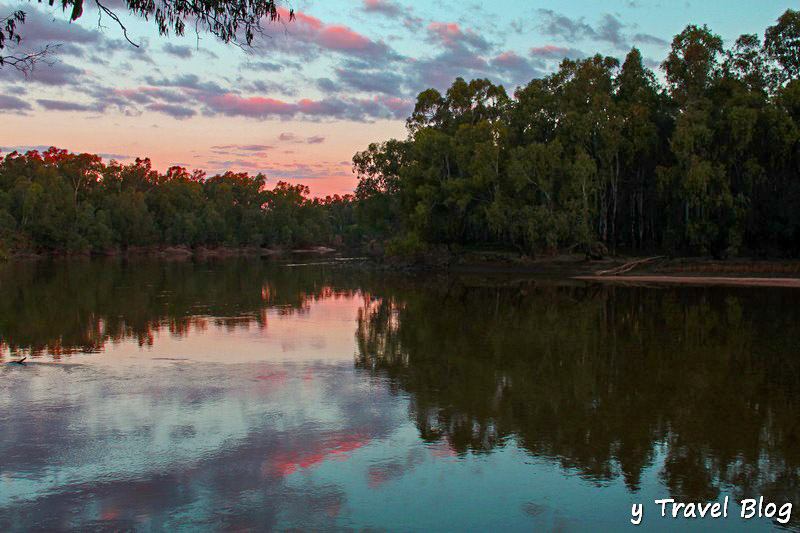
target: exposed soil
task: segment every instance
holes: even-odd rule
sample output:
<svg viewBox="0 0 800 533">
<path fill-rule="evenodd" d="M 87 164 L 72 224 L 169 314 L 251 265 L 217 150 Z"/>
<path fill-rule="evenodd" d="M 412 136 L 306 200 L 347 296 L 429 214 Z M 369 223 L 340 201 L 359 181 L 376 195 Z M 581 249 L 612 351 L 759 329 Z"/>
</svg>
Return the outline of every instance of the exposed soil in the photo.
<svg viewBox="0 0 800 533">
<path fill-rule="evenodd" d="M 634 275 L 612 276 L 594 276 L 576 276 L 572 279 L 610 283 L 637 284 L 647 283 L 660 284 L 677 284 L 711 286 L 717 285 L 732 286 L 747 286 L 800 288 L 800 278 L 772 277 L 736 277 L 702 276 L 656 275 Z"/>
</svg>

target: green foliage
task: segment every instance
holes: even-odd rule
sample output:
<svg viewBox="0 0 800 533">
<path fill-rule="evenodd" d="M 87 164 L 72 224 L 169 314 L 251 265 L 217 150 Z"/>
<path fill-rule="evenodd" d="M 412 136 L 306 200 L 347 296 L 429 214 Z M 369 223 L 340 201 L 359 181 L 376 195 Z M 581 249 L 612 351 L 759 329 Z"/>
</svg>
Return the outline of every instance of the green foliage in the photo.
<svg viewBox="0 0 800 533">
<path fill-rule="evenodd" d="M 767 29 L 765 36 L 765 48 L 768 55 L 782 66 L 782 76 L 785 81 L 796 79 L 800 73 L 800 11 L 788 9 L 778 20 L 776 25 Z"/>
<path fill-rule="evenodd" d="M 265 176 L 230 172 L 208 178 L 201 172 L 190 173 L 180 167 L 172 167 L 163 174 L 153 170 L 149 159 L 138 159 L 130 165 L 103 164 L 99 157 L 51 148 L 45 152 L 11 153 L 0 161 L 0 246 L 3 250 L 67 253 L 103 252 L 131 247 L 159 245 L 216 246 L 256 246 L 358 245 L 362 233 L 356 229 L 356 212 L 352 196 L 310 199 L 308 187 L 280 182 L 272 189 L 267 188 Z"/>
<path fill-rule="evenodd" d="M 387 255 L 392 256 L 412 256 L 423 253 L 427 251 L 427 246 L 419 236 L 417 233 L 411 232 L 399 237 L 394 238 L 388 241 L 386 248 Z"/>
<path fill-rule="evenodd" d="M 0 164 L 0 245 L 9 251 L 100 252 L 108 249 L 150 245 L 229 246 L 367 246 L 396 254 L 413 255 L 439 249 L 486 246 L 528 254 L 626 249 L 725 256 L 741 253 L 800 255 L 800 59 L 800 12 L 789 10 L 760 38 L 743 34 L 728 51 L 710 28 L 690 25 L 673 39 L 670 53 L 662 65 L 667 86 L 661 87 L 636 48 L 623 61 L 599 55 L 580 60 L 564 60 L 557 72 L 518 88 L 512 96 L 489 80 L 457 78 L 444 94 L 432 88 L 421 92 L 407 124 L 408 138 L 371 144 L 352 158 L 358 182 L 354 195 L 311 199 L 307 187 L 280 182 L 269 190 L 266 176 L 231 173 L 210 177 L 175 166 L 162 175 L 145 158 L 128 165 L 103 164 L 99 157 L 56 150 L 7 155 Z"/>
<path fill-rule="evenodd" d="M 661 88 L 636 48 L 623 61 L 599 55 L 581 60 L 564 60 L 557 72 L 517 89 L 512 98 L 487 80 L 456 79 L 444 95 L 433 88 L 420 93 L 407 125 L 408 138 L 371 145 L 353 158 L 358 179 L 358 207 L 364 228 L 392 239 L 389 251 L 418 250 L 426 245 L 497 246 L 530 254 L 569 250 L 626 249 L 707 254 L 722 257 L 742 252 L 800 254 L 800 151 L 800 91 L 798 53 L 800 14 L 789 9 L 766 33 L 763 45 L 756 35 L 742 35 L 728 51 L 710 28 L 691 25 L 673 39 L 671 52 L 662 64 L 667 86 Z"/>
</svg>

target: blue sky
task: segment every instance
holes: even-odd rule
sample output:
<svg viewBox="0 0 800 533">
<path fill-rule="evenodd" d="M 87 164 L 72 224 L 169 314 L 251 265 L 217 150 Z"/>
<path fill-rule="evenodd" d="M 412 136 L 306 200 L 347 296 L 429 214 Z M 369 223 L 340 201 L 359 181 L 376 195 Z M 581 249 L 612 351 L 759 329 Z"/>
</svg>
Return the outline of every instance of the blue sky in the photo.
<svg viewBox="0 0 800 533">
<path fill-rule="evenodd" d="M 122 16 L 138 49 L 126 43 L 114 22 L 105 17 L 98 28 L 98 11 L 88 6 L 82 18 L 70 25 L 61 10 L 36 3 L 2 4 L 0 15 L 19 7 L 29 12 L 21 48 L 32 50 L 51 42 L 62 43 L 53 66 L 42 65 L 27 79 L 8 67 L 0 69 L 0 111 L 4 124 L 0 137 L 1 150 L 54 145 L 78 152 L 87 151 L 126 161 L 137 156 L 150 156 L 158 169 L 174 164 L 216 172 L 227 170 L 265 172 L 273 182 L 279 179 L 307 184 L 314 194 L 349 193 L 356 182 L 349 165 L 353 154 L 372 142 L 405 135 L 404 122 L 418 92 L 432 86 L 444 91 L 455 76 L 467 78 L 487 77 L 509 89 L 553 71 L 563 57 L 577 58 L 600 53 L 623 58 L 632 45 L 639 48 L 654 71 L 667 54 L 671 38 L 689 23 L 706 24 L 729 44 L 741 33 L 762 33 L 787 9 L 798 3 L 774 0 L 748 1 L 581 0 L 478 3 L 473 1 L 309 0 L 284 4 L 299 13 L 297 21 L 265 25 L 265 34 L 250 51 L 217 42 L 211 34 L 159 37 L 151 24 Z"/>
</svg>

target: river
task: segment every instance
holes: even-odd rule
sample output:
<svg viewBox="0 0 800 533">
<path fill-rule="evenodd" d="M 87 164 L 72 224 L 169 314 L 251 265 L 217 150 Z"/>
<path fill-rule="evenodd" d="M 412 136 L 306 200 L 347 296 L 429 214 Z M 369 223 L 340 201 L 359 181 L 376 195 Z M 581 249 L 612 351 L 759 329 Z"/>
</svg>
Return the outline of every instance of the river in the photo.
<svg viewBox="0 0 800 533">
<path fill-rule="evenodd" d="M 9 264 L 0 273 L 0 531 L 149 531 L 344 530 L 441 531 L 632 530 L 632 505 L 644 504 L 640 529 L 694 531 L 800 530 L 800 291 L 763 287 L 609 286 L 591 282 L 506 274 L 395 274 L 322 264 L 306 265 L 259 259 L 228 259 L 215 261 L 79 260 Z M 654 500 L 671 498 L 679 502 L 723 502 L 729 500 L 728 518 L 664 518 Z M 740 518 L 740 500 L 762 496 L 769 502 L 794 504 L 791 518 Z M 24 366 L 11 362 L 27 355 Z"/>
</svg>

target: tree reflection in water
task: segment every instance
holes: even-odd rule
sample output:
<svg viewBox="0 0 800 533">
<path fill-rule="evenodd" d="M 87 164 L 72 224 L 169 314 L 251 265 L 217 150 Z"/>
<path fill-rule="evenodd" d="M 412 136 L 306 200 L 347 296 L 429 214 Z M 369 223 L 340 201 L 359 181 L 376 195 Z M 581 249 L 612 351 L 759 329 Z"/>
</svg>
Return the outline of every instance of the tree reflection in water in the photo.
<svg viewBox="0 0 800 533">
<path fill-rule="evenodd" d="M 362 298 L 354 333 L 358 371 L 388 378 L 388 386 L 409 397 L 412 417 L 422 439 L 459 455 L 488 453 L 513 441 L 535 457 L 559 463 L 562 467 L 600 485 L 621 477 L 632 493 L 643 489 L 643 471 L 654 464 L 660 468 L 660 481 L 678 501 L 714 500 L 725 489 L 739 498 L 763 495 L 768 501 L 800 503 L 800 312 L 795 291 L 786 289 L 613 287 L 531 279 L 493 279 L 451 276 L 412 277 L 320 267 L 289 268 L 258 260 L 227 260 L 213 263 L 96 261 L 7 266 L 0 276 L 0 353 L 58 357 L 74 352 L 101 351 L 106 343 L 131 338 L 146 346 L 160 330 L 182 337 L 204 328 L 268 328 L 268 311 L 279 314 L 308 313 L 314 301 Z"/>
<path fill-rule="evenodd" d="M 231 259 L 222 261 L 199 262 L 183 261 L 72 261 L 12 264 L 0 272 L 0 287 L 4 288 L 4 298 L 0 298 L 0 353 L 42 355 L 57 357 L 74 353 L 101 352 L 107 343 L 136 338 L 140 346 L 152 345 L 155 333 L 166 331 L 177 337 L 184 337 L 194 330 L 204 330 L 210 326 L 226 328 L 267 328 L 267 309 L 283 315 L 307 312 L 312 302 L 331 298 L 352 297 L 358 292 L 356 286 L 333 289 L 330 276 L 317 269 L 311 277 L 304 270 L 284 268 L 257 260 Z"/>
<path fill-rule="evenodd" d="M 677 501 L 715 500 L 721 488 L 732 488 L 739 498 L 762 494 L 769 501 L 800 503 L 800 360 L 800 319 L 795 292 L 776 289 L 657 288 L 568 285 L 526 281 L 499 287 L 460 281 L 444 285 L 414 286 L 383 293 L 359 312 L 357 367 L 388 376 L 396 387 L 408 393 L 421 437 L 432 442 L 445 441 L 459 454 L 489 452 L 513 438 L 534 456 L 549 458 L 599 484 L 622 476 L 629 491 L 639 491 L 644 468 L 654 463 L 659 449 L 667 453 L 660 479 Z"/>
</svg>

